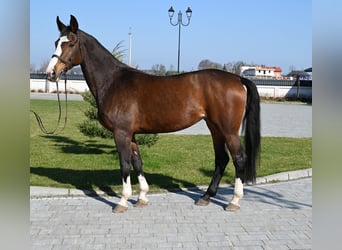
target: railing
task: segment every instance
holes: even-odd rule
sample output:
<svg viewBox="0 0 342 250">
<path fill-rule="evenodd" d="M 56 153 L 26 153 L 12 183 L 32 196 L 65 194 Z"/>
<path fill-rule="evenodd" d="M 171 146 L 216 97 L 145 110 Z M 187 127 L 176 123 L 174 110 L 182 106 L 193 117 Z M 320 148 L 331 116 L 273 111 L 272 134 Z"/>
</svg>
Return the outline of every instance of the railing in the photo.
<svg viewBox="0 0 342 250">
<path fill-rule="evenodd" d="M 264 86 L 297 86 L 296 81 L 297 80 L 272 79 L 268 79 L 248 78 L 252 81 L 257 85 Z M 30 73 L 30 79 L 47 79 L 47 74 L 43 73 Z M 67 74 L 67 79 L 70 80 L 85 80 L 84 76 L 81 74 Z M 300 86 L 307 87 L 312 87 L 312 80 L 300 80 Z M 65 80 L 64 75 L 60 78 Z"/>
<path fill-rule="evenodd" d="M 47 79 L 47 74 L 43 73 L 30 73 L 30 79 Z M 81 74 L 67 74 L 67 79 L 70 80 L 85 80 L 84 76 Z M 63 81 L 65 78 L 65 77 L 63 74 L 61 78 Z"/>
<path fill-rule="evenodd" d="M 258 86 L 297 86 L 296 80 L 272 79 L 266 79 L 248 78 L 252 81 Z M 305 87 L 312 87 L 312 80 L 300 80 L 300 86 Z"/>
</svg>

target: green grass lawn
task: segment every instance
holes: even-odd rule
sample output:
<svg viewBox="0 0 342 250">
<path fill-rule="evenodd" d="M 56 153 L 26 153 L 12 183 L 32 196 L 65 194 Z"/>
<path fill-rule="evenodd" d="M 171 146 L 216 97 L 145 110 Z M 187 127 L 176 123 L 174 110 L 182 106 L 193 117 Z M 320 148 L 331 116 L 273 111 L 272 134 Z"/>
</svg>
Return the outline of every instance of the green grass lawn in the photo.
<svg viewBox="0 0 342 250">
<path fill-rule="evenodd" d="M 56 135 L 48 136 L 42 134 L 33 115 L 30 116 L 30 185 L 75 188 L 93 190 L 100 189 L 106 191 L 121 192 L 121 181 L 118 156 L 112 139 L 89 138 L 79 132 L 77 125 L 85 119 L 83 112 L 88 104 L 81 101 L 68 101 L 68 122 L 66 128 Z M 161 134 L 157 143 L 149 148 L 145 146 L 140 147 L 146 177 L 153 191 L 209 184 L 214 168 L 214 157 L 211 139 L 210 135 L 179 135 Z M 311 166 L 311 138 L 291 138 L 263 137 L 262 143 L 260 167 L 256 170 L 259 177 L 280 172 L 307 168 Z M 36 100 L 31 100 L 31 108 L 40 114 L 47 129 L 52 130 L 56 124 L 58 115 L 58 105 L 56 101 Z M 231 160 L 221 183 L 232 183 L 234 176 L 234 168 Z M 132 174 L 133 189 L 138 189 L 136 175 Z"/>
</svg>

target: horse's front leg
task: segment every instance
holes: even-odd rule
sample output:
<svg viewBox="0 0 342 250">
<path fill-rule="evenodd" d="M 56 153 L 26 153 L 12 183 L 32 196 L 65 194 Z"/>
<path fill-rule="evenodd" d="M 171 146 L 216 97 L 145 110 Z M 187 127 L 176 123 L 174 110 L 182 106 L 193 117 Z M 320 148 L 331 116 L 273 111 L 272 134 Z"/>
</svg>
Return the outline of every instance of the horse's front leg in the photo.
<svg viewBox="0 0 342 250">
<path fill-rule="evenodd" d="M 148 204 L 148 200 L 146 196 L 147 192 L 149 191 L 149 187 L 144 175 L 143 171 L 142 166 L 143 165 L 138 146 L 134 140 L 131 144 L 132 156 L 132 164 L 136 173 L 138 177 L 140 192 L 137 203 L 134 205 L 137 207 L 143 207 L 147 205 Z"/>
<path fill-rule="evenodd" d="M 120 164 L 120 171 L 122 179 L 123 187 L 122 196 L 119 203 L 117 205 L 113 210 L 114 213 L 120 213 L 124 212 L 128 209 L 128 205 L 127 201 L 132 195 L 132 190 L 130 177 L 131 163 L 131 157 L 132 153 L 131 146 L 131 136 L 127 133 L 123 131 L 114 131 L 114 138 L 118 152 L 119 156 Z"/>
</svg>

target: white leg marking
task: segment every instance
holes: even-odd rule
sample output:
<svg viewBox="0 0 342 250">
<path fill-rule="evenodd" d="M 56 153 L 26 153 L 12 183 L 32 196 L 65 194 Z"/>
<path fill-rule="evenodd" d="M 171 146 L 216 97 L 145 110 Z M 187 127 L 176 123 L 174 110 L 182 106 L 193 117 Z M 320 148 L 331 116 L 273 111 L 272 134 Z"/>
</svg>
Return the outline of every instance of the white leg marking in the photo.
<svg viewBox="0 0 342 250">
<path fill-rule="evenodd" d="M 236 178 L 235 181 L 234 193 L 233 198 L 230 203 L 231 203 L 235 205 L 240 206 L 239 203 L 239 201 L 242 197 L 243 199 L 243 186 L 242 182 L 240 178 Z"/>
<path fill-rule="evenodd" d="M 62 52 L 62 44 L 63 42 L 67 42 L 69 41 L 67 37 L 68 36 L 61 36 L 59 40 L 54 54 L 58 56 L 61 56 Z M 58 61 L 58 58 L 54 57 L 50 60 L 50 61 L 46 70 L 46 73 L 50 73 L 54 68 L 54 67 Z"/>
<path fill-rule="evenodd" d="M 123 185 L 122 197 L 119 203 L 121 205 L 125 207 L 128 207 L 127 202 L 127 201 L 132 195 L 132 190 L 130 176 L 127 177 L 127 182 L 126 182 L 123 180 L 122 179 Z"/>
<path fill-rule="evenodd" d="M 146 196 L 147 192 L 149 191 L 149 187 L 147 182 L 144 176 L 140 175 L 138 177 L 139 182 L 140 190 L 139 198 L 137 198 L 146 202 L 148 202 L 148 200 Z"/>
</svg>

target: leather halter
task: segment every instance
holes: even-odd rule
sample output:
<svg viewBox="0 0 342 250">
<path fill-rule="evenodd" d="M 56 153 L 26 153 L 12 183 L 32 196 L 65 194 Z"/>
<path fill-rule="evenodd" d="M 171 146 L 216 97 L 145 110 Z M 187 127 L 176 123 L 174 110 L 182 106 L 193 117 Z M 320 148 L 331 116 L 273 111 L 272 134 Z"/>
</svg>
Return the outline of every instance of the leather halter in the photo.
<svg viewBox="0 0 342 250">
<path fill-rule="evenodd" d="M 64 65 L 65 63 L 66 69 L 67 67 L 66 71 L 68 71 L 70 68 L 71 70 L 70 64 L 74 56 L 77 51 L 77 50 L 75 47 L 72 53 L 67 60 L 63 59 L 62 57 L 55 54 L 53 54 L 51 58 L 57 57 L 55 58 L 58 58 Z M 78 38 L 77 45 L 80 52 L 81 53 L 80 47 L 80 43 Z"/>
</svg>

